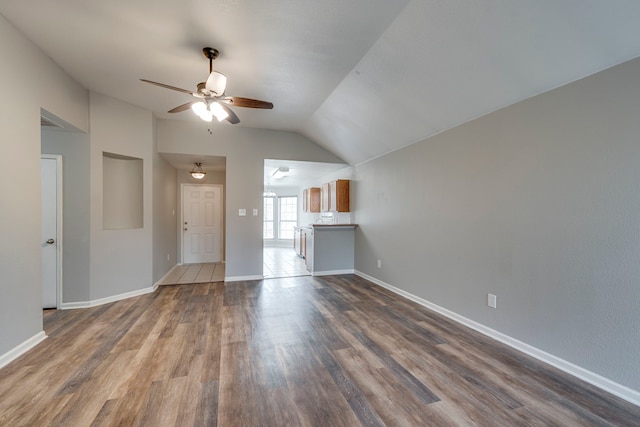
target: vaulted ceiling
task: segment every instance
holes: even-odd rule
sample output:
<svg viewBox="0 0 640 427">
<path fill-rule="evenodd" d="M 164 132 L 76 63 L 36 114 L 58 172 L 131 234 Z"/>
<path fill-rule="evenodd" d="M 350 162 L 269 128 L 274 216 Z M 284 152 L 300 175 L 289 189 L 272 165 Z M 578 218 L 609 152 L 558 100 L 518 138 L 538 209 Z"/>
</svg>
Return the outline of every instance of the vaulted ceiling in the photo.
<svg viewBox="0 0 640 427">
<path fill-rule="evenodd" d="M 234 109 L 241 121 L 237 126 L 298 131 L 353 165 L 418 141 L 508 105 L 594 73 L 640 55 L 640 3 L 636 0 L 413 0 L 120 0 L 98 1 L 76 0 L 1 0 L 0 12 L 84 87 L 152 110 L 157 117 L 181 120 L 199 120 L 191 111 L 167 115 L 168 110 L 191 99 L 189 95 L 141 83 L 140 77 L 191 90 L 208 76 L 208 62 L 200 51 L 207 45 L 221 50 L 213 68 L 228 76 L 227 94 L 272 101 L 274 110 Z M 232 126 L 225 121 L 214 126 Z"/>
</svg>

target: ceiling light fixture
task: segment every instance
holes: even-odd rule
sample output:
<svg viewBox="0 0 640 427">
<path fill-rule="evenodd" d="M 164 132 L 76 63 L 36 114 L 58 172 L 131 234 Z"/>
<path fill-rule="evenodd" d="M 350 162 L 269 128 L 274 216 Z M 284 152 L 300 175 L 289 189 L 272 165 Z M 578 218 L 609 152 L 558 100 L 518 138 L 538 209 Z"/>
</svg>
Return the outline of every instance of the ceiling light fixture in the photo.
<svg viewBox="0 0 640 427">
<path fill-rule="evenodd" d="M 215 71 L 211 71 L 211 72 L 206 82 L 205 88 L 215 93 L 214 94 L 218 97 L 223 95 L 226 89 L 227 77 L 223 74 L 219 72 Z"/>
<path fill-rule="evenodd" d="M 210 104 L 200 101 L 193 104 L 191 108 L 203 121 L 211 122 L 214 115 L 218 121 L 224 120 L 229 116 L 222 106 L 216 102 Z"/>
<path fill-rule="evenodd" d="M 275 179 L 280 179 L 286 176 L 289 172 L 289 168 L 287 167 L 280 167 L 273 173 L 272 177 Z"/>
<path fill-rule="evenodd" d="M 206 172 L 202 169 L 202 165 L 200 162 L 196 162 L 195 164 L 194 162 L 194 166 L 190 172 L 191 176 L 194 178 L 199 180 L 204 178 L 206 174 Z"/>
</svg>

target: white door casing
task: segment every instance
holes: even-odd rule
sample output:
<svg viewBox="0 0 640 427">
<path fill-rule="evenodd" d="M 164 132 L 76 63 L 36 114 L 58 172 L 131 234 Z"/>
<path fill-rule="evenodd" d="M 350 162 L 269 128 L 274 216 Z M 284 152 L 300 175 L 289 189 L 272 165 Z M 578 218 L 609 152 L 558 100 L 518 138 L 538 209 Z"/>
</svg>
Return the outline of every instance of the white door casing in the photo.
<svg viewBox="0 0 640 427">
<path fill-rule="evenodd" d="M 182 243 L 183 263 L 188 264 L 195 263 L 220 262 L 222 258 L 222 187 L 217 185 L 183 185 L 182 189 L 183 201 Z"/>
<path fill-rule="evenodd" d="M 62 155 L 41 155 L 41 209 L 42 233 L 41 238 L 42 254 L 42 300 L 43 308 L 58 308 L 61 300 L 62 266 Z"/>
</svg>

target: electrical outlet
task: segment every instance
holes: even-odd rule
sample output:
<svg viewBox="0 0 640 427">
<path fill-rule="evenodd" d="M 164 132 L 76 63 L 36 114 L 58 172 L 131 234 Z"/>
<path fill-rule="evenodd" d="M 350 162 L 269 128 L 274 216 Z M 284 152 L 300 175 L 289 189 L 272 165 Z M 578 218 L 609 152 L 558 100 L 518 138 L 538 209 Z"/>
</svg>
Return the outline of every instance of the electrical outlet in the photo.
<svg viewBox="0 0 640 427">
<path fill-rule="evenodd" d="M 378 259 L 377 262 L 377 266 L 378 268 L 382 268 L 382 263 L 380 259 Z"/>
<path fill-rule="evenodd" d="M 492 294 L 489 293 L 488 296 L 487 300 L 487 304 L 488 306 L 493 308 L 497 308 L 497 299 L 496 295 Z"/>
<path fill-rule="evenodd" d="M 258 216 L 258 209 L 254 208 L 253 211 L 253 216 Z"/>
</svg>

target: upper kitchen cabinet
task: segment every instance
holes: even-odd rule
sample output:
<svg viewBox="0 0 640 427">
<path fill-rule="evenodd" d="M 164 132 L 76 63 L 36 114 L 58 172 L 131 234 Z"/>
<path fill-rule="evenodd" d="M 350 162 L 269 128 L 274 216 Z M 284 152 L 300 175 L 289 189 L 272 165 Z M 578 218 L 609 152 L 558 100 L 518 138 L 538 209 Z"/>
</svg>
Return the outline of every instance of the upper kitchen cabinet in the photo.
<svg viewBox="0 0 640 427">
<path fill-rule="evenodd" d="M 323 212 L 331 211 L 338 212 L 350 212 L 349 197 L 349 180 L 336 180 L 322 185 L 321 192 L 321 207 Z"/>
<path fill-rule="evenodd" d="M 321 189 L 316 187 L 312 187 L 303 190 L 303 211 L 317 213 L 321 211 Z"/>
</svg>

